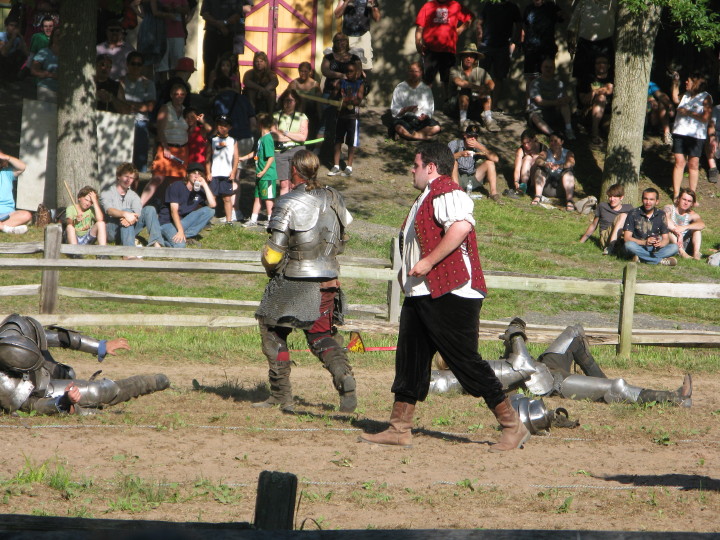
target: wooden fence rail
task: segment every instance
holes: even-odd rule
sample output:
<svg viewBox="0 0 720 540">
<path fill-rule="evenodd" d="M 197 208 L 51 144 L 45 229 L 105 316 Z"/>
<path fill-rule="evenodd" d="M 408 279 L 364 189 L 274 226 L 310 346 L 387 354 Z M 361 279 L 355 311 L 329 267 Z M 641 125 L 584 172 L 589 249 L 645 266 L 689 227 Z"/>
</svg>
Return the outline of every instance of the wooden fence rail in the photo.
<svg viewBox="0 0 720 540">
<path fill-rule="evenodd" d="M 43 253 L 43 259 L 34 257 L 0 258 L 0 269 L 43 269 L 42 283 L 38 285 L 17 285 L 0 287 L 0 296 L 40 295 L 40 314 L 54 314 L 58 296 L 64 296 L 130 303 L 144 303 L 226 309 L 237 311 L 255 311 L 258 301 L 186 297 L 166 297 L 122 294 L 59 286 L 60 270 L 93 271 L 129 271 L 264 274 L 257 251 L 193 249 L 146 248 L 115 246 L 82 246 L 61 244 L 60 226 L 52 224 L 46 228 L 45 243 L 0 243 L 0 255 L 28 255 Z M 617 298 L 619 302 L 618 329 L 596 329 L 593 340 L 597 343 L 617 344 L 618 355 L 628 356 L 632 343 L 720 347 L 720 332 L 694 331 L 633 331 L 634 304 L 636 295 L 688 298 L 720 298 L 720 284 L 637 282 L 637 264 L 628 262 L 620 280 L 536 276 L 502 272 L 487 272 L 485 276 L 488 288 L 535 292 L 580 294 Z M 349 312 L 386 319 L 386 323 L 376 320 L 353 320 L 352 327 L 366 331 L 395 332 L 400 311 L 401 290 L 397 281 L 400 259 L 398 241 L 394 238 L 389 259 L 340 256 L 342 278 L 387 281 L 387 302 L 382 305 L 349 304 Z M 247 326 L 255 323 L 251 317 L 173 315 L 169 317 L 128 314 L 107 314 L 103 315 L 70 315 L 56 316 L 51 320 L 80 325 L 82 320 L 90 324 L 124 324 L 176 326 Z M 61 255 L 147 256 L 153 260 L 130 260 L 60 259 Z M 504 322 L 481 321 L 481 337 L 493 336 Z M 532 333 L 541 341 L 547 341 L 556 328 L 534 325 Z"/>
</svg>

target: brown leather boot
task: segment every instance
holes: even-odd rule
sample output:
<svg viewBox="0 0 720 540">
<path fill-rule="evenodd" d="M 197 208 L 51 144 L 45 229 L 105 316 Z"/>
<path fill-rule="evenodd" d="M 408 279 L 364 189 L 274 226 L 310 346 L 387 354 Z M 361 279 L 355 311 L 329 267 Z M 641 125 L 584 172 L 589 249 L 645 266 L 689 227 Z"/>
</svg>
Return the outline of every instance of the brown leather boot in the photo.
<svg viewBox="0 0 720 540">
<path fill-rule="evenodd" d="M 498 452 L 516 449 L 522 446 L 530 437 L 530 433 L 520 419 L 519 416 L 511 404 L 508 397 L 493 410 L 493 411 L 502 429 L 500 440 L 496 444 L 490 445 L 489 452 Z"/>
<path fill-rule="evenodd" d="M 376 444 L 387 445 L 400 446 L 408 448 L 412 446 L 412 427 L 415 405 L 396 401 L 393 406 L 390 421 L 390 427 L 384 431 L 376 434 L 364 434 L 360 436 L 359 441 Z"/>
</svg>

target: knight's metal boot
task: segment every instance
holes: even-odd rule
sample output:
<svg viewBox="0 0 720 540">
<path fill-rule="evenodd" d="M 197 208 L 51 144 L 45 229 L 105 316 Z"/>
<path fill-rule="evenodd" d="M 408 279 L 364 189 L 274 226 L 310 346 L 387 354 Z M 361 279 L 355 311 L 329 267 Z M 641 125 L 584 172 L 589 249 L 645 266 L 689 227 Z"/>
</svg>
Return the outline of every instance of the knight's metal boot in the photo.
<svg viewBox="0 0 720 540">
<path fill-rule="evenodd" d="M 291 361 L 280 361 L 268 360 L 269 367 L 268 372 L 270 391 L 271 395 L 268 399 L 262 402 L 254 403 L 252 407 L 261 408 L 270 408 L 279 405 L 283 411 L 288 412 L 294 411 L 294 406 L 290 379 L 291 365 Z"/>
<path fill-rule="evenodd" d="M 412 428 L 415 405 L 403 402 L 396 401 L 391 412 L 390 425 L 386 430 L 376 434 L 362 434 L 359 438 L 360 441 L 374 444 L 394 446 L 400 446 L 408 448 L 412 446 Z"/>
<path fill-rule="evenodd" d="M 690 407 L 692 404 L 692 379 L 690 374 L 686 374 L 683 381 L 683 385 L 675 391 L 663 391 L 647 389 L 641 390 L 637 402 L 640 403 L 649 403 L 653 402 L 662 403 L 672 403 L 684 407 Z"/>
</svg>

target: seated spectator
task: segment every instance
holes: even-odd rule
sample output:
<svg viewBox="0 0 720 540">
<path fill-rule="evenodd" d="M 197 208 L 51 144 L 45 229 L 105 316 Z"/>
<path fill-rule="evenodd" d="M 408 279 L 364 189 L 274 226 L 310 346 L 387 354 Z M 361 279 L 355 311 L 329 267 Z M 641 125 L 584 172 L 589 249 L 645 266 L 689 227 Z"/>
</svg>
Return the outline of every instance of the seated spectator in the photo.
<svg viewBox="0 0 720 540">
<path fill-rule="evenodd" d="M 141 172 L 146 172 L 150 142 L 149 128 L 150 116 L 156 104 L 156 88 L 153 82 L 141 74 L 144 62 L 142 54 L 138 52 L 130 52 L 127 57 L 127 75 L 120 80 L 120 99 L 123 103 L 123 112 L 135 115 L 133 158 L 133 165 Z"/>
<path fill-rule="evenodd" d="M 246 71 L 243 80 L 244 91 L 256 111 L 265 111 L 271 114 L 274 112 L 276 101 L 276 89 L 279 83 L 277 77 L 271 69 L 268 57 L 266 53 L 258 50 L 254 55 L 252 69 Z"/>
<path fill-rule="evenodd" d="M 237 56 L 230 52 L 226 52 L 218 58 L 217 63 L 211 71 L 208 77 L 208 84 L 206 90 L 200 93 L 211 97 L 216 94 L 213 89 L 218 76 L 224 76 L 229 78 L 232 83 L 232 89 L 237 92 L 241 92 L 241 87 L 239 77 Z"/>
<path fill-rule="evenodd" d="M 212 179 L 211 183 L 214 195 L 222 197 L 225 213 L 225 223 L 230 224 L 234 221 L 234 212 L 233 208 L 234 196 L 237 186 L 235 180 L 239 158 L 237 142 L 229 134 L 231 126 L 229 118 L 223 114 L 215 118 L 215 133 L 207 145 L 205 164 L 206 177 Z"/>
<path fill-rule="evenodd" d="M 708 172 L 707 176 L 710 183 L 717 183 L 720 177 L 717 166 L 717 160 L 720 159 L 720 146 L 718 136 L 718 128 L 720 128 L 720 104 L 712 108 L 711 119 L 708 128 L 705 152 L 708 163 Z"/>
<path fill-rule="evenodd" d="M 439 123 L 432 118 L 434 111 L 434 101 L 431 88 L 422 81 L 422 69 L 419 62 L 414 62 L 409 65 L 406 80 L 397 85 L 394 90 L 391 105 L 391 112 L 393 119 L 393 127 L 396 134 L 408 140 L 429 140 L 441 131 Z"/>
<path fill-rule="evenodd" d="M 534 195 L 531 205 L 539 205 L 542 196 L 549 197 L 557 197 L 562 193 L 566 199 L 566 211 L 576 211 L 575 205 L 573 200 L 575 179 L 573 171 L 575 160 L 573 152 L 563 147 L 564 137 L 561 132 L 550 134 L 549 141 L 549 148 L 535 160 L 535 171 L 532 177 L 532 191 L 528 190 Z"/>
<path fill-rule="evenodd" d="M 667 205 L 663 208 L 667 218 L 670 242 L 677 244 L 680 257 L 701 260 L 701 246 L 702 236 L 701 232 L 705 227 L 704 221 L 693 209 L 696 202 L 696 193 L 688 188 L 681 188 L 679 196 L 676 200 L 674 205 Z"/>
<path fill-rule="evenodd" d="M 543 61 L 541 65 L 541 76 L 531 83 L 529 91 L 529 122 L 541 132 L 548 135 L 557 127 L 564 123 L 565 135 L 568 140 L 574 140 L 575 138 L 571 122 L 570 97 L 566 94 L 563 83 L 555 77 L 555 62 L 551 57 Z"/>
<path fill-rule="evenodd" d="M 601 144 L 600 125 L 608 132 L 609 128 L 611 107 L 614 85 L 610 70 L 610 63 L 608 58 L 604 56 L 598 56 L 595 60 L 595 66 L 593 74 L 585 77 L 578 84 L 578 94 L 580 103 L 584 109 L 583 113 L 589 118 L 591 126 L 592 144 Z"/>
<path fill-rule="evenodd" d="M 663 143 L 672 147 L 672 135 L 670 129 L 670 119 L 674 117 L 674 109 L 669 96 L 661 90 L 657 84 L 651 81 L 648 88 L 647 108 L 649 124 L 656 129 L 661 130 Z"/>
<path fill-rule="evenodd" d="M 600 229 L 599 243 L 603 251 L 603 255 L 607 255 L 615 251 L 616 243 L 619 239 L 618 234 L 619 230 L 615 226 L 619 216 L 623 216 L 622 220 L 624 225 L 624 216 L 633 209 L 632 205 L 623 203 L 624 193 L 624 187 L 620 184 L 613 184 L 606 192 L 608 198 L 608 202 L 601 202 L 595 210 L 595 216 L 585 232 L 580 239 L 581 244 L 586 242 L 592 235 L 599 225 Z"/>
<path fill-rule="evenodd" d="M 486 178 L 489 184 L 489 198 L 497 203 L 501 202 L 497 190 L 497 183 L 496 164 L 499 160 L 498 155 L 478 140 L 480 129 L 477 124 L 469 124 L 462 134 L 462 139 L 452 140 L 448 145 L 456 160 L 456 166 L 453 171 L 453 179 L 465 190 L 471 191 L 480 188 Z"/>
<path fill-rule="evenodd" d="M 112 63 L 112 68 L 109 76 L 116 81 L 126 75 L 127 65 L 126 61 L 128 54 L 135 50 L 132 46 L 124 41 L 124 31 L 121 25 L 121 21 L 117 20 L 109 23 L 106 30 L 107 41 L 96 45 L 96 55 L 106 55 L 110 56 Z"/>
<path fill-rule="evenodd" d="M 92 244 L 97 241 L 98 245 L 107 245 L 106 229 L 103 213 L 98 200 L 97 192 L 91 186 L 85 186 L 78 193 L 78 202 L 67 207 L 65 214 L 66 221 L 65 236 L 68 244 L 87 245 Z"/>
<path fill-rule="evenodd" d="M 13 194 L 13 185 L 26 168 L 26 164 L 17 158 L 0 151 L 0 232 L 11 234 L 22 234 L 26 233 L 28 229 L 26 225 L 32 220 L 32 214 L 26 210 L 17 210 L 15 206 L 15 200 Z"/>
<path fill-rule="evenodd" d="M 159 111 L 159 107 L 171 100 L 171 89 L 178 84 L 183 85 L 186 91 L 186 96 L 182 106 L 187 107 L 191 106 L 191 94 L 192 90 L 188 80 L 196 70 L 193 58 L 183 57 L 175 64 L 174 75 L 164 83 L 156 85 L 158 98 L 156 108 L 156 115 Z"/>
<path fill-rule="evenodd" d="M 187 168 L 187 176 L 184 182 L 175 182 L 167 190 L 165 196 L 165 203 L 158 215 L 165 247 L 178 248 L 184 248 L 187 242 L 197 236 L 204 227 L 208 225 L 215 213 L 216 201 L 210 186 L 204 177 L 205 173 L 205 165 L 198 163 L 191 163 Z"/>
<path fill-rule="evenodd" d="M 135 238 L 145 227 L 148 232 L 148 246 L 155 247 L 163 247 L 163 241 L 156 209 L 150 205 L 143 207 L 139 196 L 132 188 L 133 184 L 137 182 L 138 172 L 132 163 L 123 163 L 116 168 L 116 183 L 100 194 L 100 201 L 106 215 L 106 227 L 108 239 L 115 244 L 131 247 L 135 245 Z M 127 259 L 136 257 L 123 257 Z"/>
<path fill-rule="evenodd" d="M 59 64 L 60 42 L 60 29 L 56 27 L 51 36 L 49 47 L 42 49 L 34 56 L 31 67 L 31 74 L 36 77 L 37 91 L 37 100 L 56 103 L 58 86 L 57 73 Z"/>
<path fill-rule="evenodd" d="M 299 77 L 290 82 L 288 88 L 294 90 L 300 94 L 307 94 L 320 96 L 322 94 L 320 84 L 313 76 L 313 70 L 310 62 L 303 62 L 299 64 L 298 71 Z M 315 101 L 303 99 L 298 110 L 306 115 L 308 119 L 308 131 L 310 138 L 314 137 L 320 126 L 320 120 L 322 117 L 321 103 Z"/>
<path fill-rule="evenodd" d="M 34 57 L 41 49 L 49 47 L 50 43 L 50 38 L 56 25 L 54 18 L 50 15 L 45 15 L 42 20 L 41 27 L 41 31 L 33 34 L 31 38 L 28 57 L 24 69 L 29 71 Z"/>
<path fill-rule="evenodd" d="M 237 141 L 240 157 L 252 153 L 254 146 L 254 135 L 257 129 L 255 110 L 246 95 L 238 93 L 232 89 L 232 83 L 230 79 L 224 76 L 219 76 L 216 80 L 215 87 L 218 92 L 212 104 L 213 116 L 225 115 L 229 117 L 232 126 L 229 134 Z M 205 128 L 213 129 L 207 123 Z"/>
<path fill-rule="evenodd" d="M 642 193 L 642 205 L 628 213 L 623 228 L 624 249 L 625 253 L 632 257 L 634 262 L 641 262 L 654 265 L 659 264 L 670 266 L 676 266 L 677 260 L 672 256 L 678 253 L 678 244 L 670 241 L 667 218 L 664 212 L 656 208 L 659 197 L 658 191 L 653 188 L 647 188 Z"/>
<path fill-rule="evenodd" d="M 98 55 L 96 59 L 96 71 L 95 75 L 96 93 L 96 109 L 101 111 L 114 112 L 118 112 L 118 109 L 122 107 L 122 103 L 120 99 L 120 83 L 110 78 L 109 76 L 112 66 L 112 61 L 108 55 Z"/>
<path fill-rule="evenodd" d="M 14 79 L 19 75 L 20 69 L 28 56 L 28 50 L 24 41 L 21 36 L 19 20 L 8 17 L 5 20 L 5 31 L 0 33 L 0 71 L 4 80 L 10 80 Z"/>
<path fill-rule="evenodd" d="M 535 132 L 531 130 L 525 130 L 521 135 L 521 145 L 517 148 L 514 164 L 514 173 L 513 180 L 515 193 L 513 194 L 517 197 L 521 196 L 524 191 L 526 191 L 531 177 L 535 169 L 535 162 L 541 154 L 547 152 L 547 147 L 537 139 Z M 524 189 L 520 184 L 525 184 Z"/>
<path fill-rule="evenodd" d="M 481 120 L 488 131 L 496 132 L 500 129 L 492 115 L 492 93 L 495 86 L 493 81 L 488 72 L 476 64 L 481 56 L 475 44 L 471 44 L 459 53 L 460 61 L 460 66 L 453 68 L 450 72 L 450 79 L 456 94 L 449 100 L 452 114 L 459 113 L 460 128 L 464 129 L 468 124 L 468 119 Z"/>
<path fill-rule="evenodd" d="M 152 199 L 158 189 L 162 192 L 166 187 L 167 183 L 185 177 L 188 154 L 188 126 L 183 116 L 183 102 L 186 96 L 185 86 L 178 82 L 171 90 L 171 101 L 162 106 L 158 114 L 157 131 L 158 148 L 152 167 L 153 176 L 143 191 L 141 198 L 144 207 Z"/>
</svg>

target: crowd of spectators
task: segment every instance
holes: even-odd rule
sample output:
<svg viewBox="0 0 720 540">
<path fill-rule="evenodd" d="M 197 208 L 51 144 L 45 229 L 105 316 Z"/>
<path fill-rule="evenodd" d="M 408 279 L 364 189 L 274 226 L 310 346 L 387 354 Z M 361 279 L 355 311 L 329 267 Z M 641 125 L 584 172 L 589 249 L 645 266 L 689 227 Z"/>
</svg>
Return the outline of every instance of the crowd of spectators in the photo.
<svg viewBox="0 0 720 540">
<path fill-rule="evenodd" d="M 190 200 L 209 205 L 210 197 L 202 197 L 207 187 L 222 204 L 225 224 L 240 220 L 238 190 L 243 161 L 263 155 L 263 168 L 256 164 L 256 203 L 248 223 L 257 223 L 262 200 L 269 215 L 274 198 L 288 192 L 288 164 L 295 152 L 314 137 L 323 137 L 333 159 L 327 175 L 352 176 L 355 153 L 360 144 L 360 106 L 372 87 L 373 60 L 372 27 L 382 16 L 378 0 L 339 0 L 333 15 L 342 22 L 319 66 L 323 83 L 309 62 L 300 63 L 296 77 L 278 99 L 279 80 L 265 51 L 255 51 L 252 66 L 240 74 L 237 55 L 243 53 L 245 16 L 252 10 L 253 0 L 123 0 L 110 8 L 100 1 L 95 83 L 97 110 L 133 116 L 135 127 L 132 166 L 136 178 L 131 187 L 138 189 L 137 172 L 152 174 L 139 196 L 140 208 L 132 208 L 135 219 L 115 216 L 127 230 L 153 219 L 140 217 L 149 205 L 175 230 L 171 235 L 152 232 L 152 245 L 184 245 L 182 214 L 171 213 L 170 190 L 178 184 L 190 190 Z M 467 190 L 477 190 L 487 181 L 489 198 L 499 203 L 496 166 L 500 158 L 492 149 L 492 133 L 500 129 L 493 113 L 507 105 L 507 87 L 513 55 L 521 55 L 528 125 L 516 154 L 512 183 L 502 194 L 515 199 L 529 193 L 533 206 L 552 196 L 563 200 L 568 211 L 575 211 L 574 153 L 563 145 L 576 139 L 577 124 L 583 124 L 592 145 L 601 145 L 608 130 L 613 91 L 613 34 L 616 0 L 576 0 L 569 16 L 551 0 L 533 0 L 522 9 L 512 0 L 484 3 L 474 12 L 456 0 L 428 0 L 415 16 L 415 45 L 420 61 L 408 62 L 406 78 L 394 90 L 390 107 L 392 136 L 414 141 L 432 139 L 442 131 L 434 115 L 438 108 L 457 120 L 461 137 L 449 143 L 457 160 L 455 178 Z M 670 70 L 668 92 L 652 81 L 648 89 L 648 125 L 658 128 L 665 144 L 671 145 L 675 163 L 672 173 L 673 200 L 678 205 L 686 168 L 695 206 L 701 156 L 708 158 L 708 180 L 717 182 L 720 153 L 715 127 L 720 118 L 720 105 L 713 110 L 705 74 L 690 73 L 682 94 L 679 72 Z M 62 59 L 62 30 L 57 0 L 40 0 L 11 12 L 0 35 L 0 65 L 9 77 L 35 76 L 38 100 L 57 101 L 57 72 Z M 204 22 L 203 51 L 205 74 L 202 91 L 195 93 L 188 81 L 196 70 L 194 60 L 184 55 L 188 23 L 198 15 Z M 557 24 L 568 20 L 567 47 L 574 54 L 571 86 L 556 76 Z M 582 235 L 585 242 L 599 224 L 602 232 L 608 228 L 607 208 Z M 270 125 L 261 130 L 255 113 L 268 113 Z M 204 185 L 188 179 L 191 165 L 193 174 L 203 176 Z M 616 229 L 618 238 L 600 244 L 610 250 L 621 236 Z M 611 209 L 618 205 L 617 194 L 608 194 Z M 268 144 L 257 144 L 262 137 L 273 140 L 272 156 Z M 109 240 L 122 238 L 115 226 Z M 341 160 L 343 144 L 347 146 L 347 159 Z M 481 143 L 481 126 L 488 134 Z M 433 95 L 438 75 L 441 85 Z M 690 214 L 677 210 L 673 216 Z"/>
</svg>

